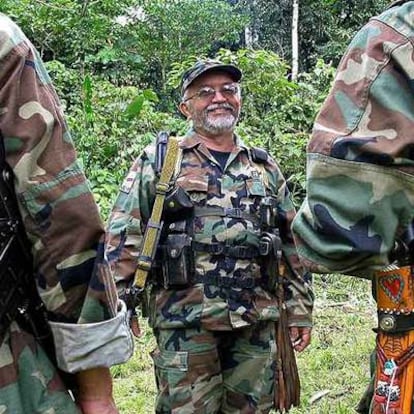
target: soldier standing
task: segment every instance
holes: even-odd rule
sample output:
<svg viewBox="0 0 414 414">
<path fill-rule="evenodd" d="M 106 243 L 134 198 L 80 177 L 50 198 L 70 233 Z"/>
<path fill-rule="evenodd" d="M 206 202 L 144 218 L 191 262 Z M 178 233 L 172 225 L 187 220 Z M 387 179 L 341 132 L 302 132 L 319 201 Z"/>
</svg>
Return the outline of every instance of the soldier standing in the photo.
<svg viewBox="0 0 414 414">
<path fill-rule="evenodd" d="M 363 400 L 357 410 L 361 413 L 389 414 L 393 413 L 412 414 L 413 404 L 414 294 L 412 276 L 413 253 L 414 183 L 414 92 L 414 1 L 397 1 L 379 16 L 372 18 L 355 36 L 340 64 L 331 91 L 315 122 L 312 138 L 308 145 L 307 197 L 294 221 L 293 228 L 298 251 L 305 266 L 315 273 L 341 273 L 372 279 L 378 307 L 378 329 L 375 372 L 371 397 Z"/>
<path fill-rule="evenodd" d="M 94 200 L 76 156 L 57 97 L 37 51 L 15 23 L 5 16 L 0 14 L 0 245 L 1 280 L 0 301 L 0 411 L 14 414 L 57 413 L 114 414 L 118 412 L 112 397 L 112 383 L 109 367 L 127 360 L 132 352 L 132 342 L 126 322 L 126 306 L 118 302 L 116 290 L 107 266 L 102 257 L 96 259 L 98 244 L 103 235 L 103 228 Z M 61 372 L 71 373 L 72 397 L 62 379 L 66 375 Z"/>
<path fill-rule="evenodd" d="M 279 271 L 287 273 L 283 285 L 291 337 L 296 351 L 302 351 L 310 343 L 312 298 L 311 290 L 304 280 L 290 233 L 290 225 L 295 213 L 284 178 L 275 162 L 264 150 L 248 148 L 234 132 L 241 105 L 240 79 L 243 73 L 235 66 L 208 60 L 198 62 L 183 75 L 180 110 L 192 123 L 192 127 L 185 137 L 179 139 L 179 155 L 171 161 L 168 150 L 164 163 L 173 163 L 175 169 L 164 204 L 162 215 L 163 225 L 150 278 L 148 307 L 149 321 L 157 340 L 157 349 L 152 353 L 158 390 L 156 413 L 268 413 L 273 405 L 276 355 L 275 326 L 279 313 L 275 290 L 279 275 L 268 271 L 269 267 L 277 268 L 277 258 L 268 252 L 273 249 L 285 253 Z M 144 254 L 146 229 L 160 227 L 153 219 L 152 211 L 156 194 L 162 191 L 159 174 L 159 146 L 150 145 L 134 163 L 122 186 L 109 221 L 107 253 L 120 288 L 128 290 L 137 266 L 141 271 L 150 258 Z M 278 239 L 261 237 L 265 228 L 272 232 L 280 231 L 281 245 L 276 246 Z"/>
</svg>

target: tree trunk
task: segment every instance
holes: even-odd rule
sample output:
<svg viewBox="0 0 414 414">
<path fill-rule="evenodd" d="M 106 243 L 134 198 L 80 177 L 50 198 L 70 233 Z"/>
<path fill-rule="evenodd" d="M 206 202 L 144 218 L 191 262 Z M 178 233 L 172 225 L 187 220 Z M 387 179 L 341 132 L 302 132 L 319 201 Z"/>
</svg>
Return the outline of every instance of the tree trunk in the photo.
<svg viewBox="0 0 414 414">
<path fill-rule="evenodd" d="M 293 0 L 292 28 L 292 81 L 296 81 L 298 74 L 299 48 L 298 39 L 298 31 L 299 9 L 299 0 Z"/>
<path fill-rule="evenodd" d="M 254 19 L 250 22 L 250 26 L 246 26 L 245 29 L 244 33 L 245 39 L 245 45 L 247 49 L 252 48 L 254 47 L 257 41 L 256 23 L 255 8 L 256 10 L 255 0 L 250 0 L 250 3 L 246 3 L 250 5 L 250 12 Z"/>
</svg>

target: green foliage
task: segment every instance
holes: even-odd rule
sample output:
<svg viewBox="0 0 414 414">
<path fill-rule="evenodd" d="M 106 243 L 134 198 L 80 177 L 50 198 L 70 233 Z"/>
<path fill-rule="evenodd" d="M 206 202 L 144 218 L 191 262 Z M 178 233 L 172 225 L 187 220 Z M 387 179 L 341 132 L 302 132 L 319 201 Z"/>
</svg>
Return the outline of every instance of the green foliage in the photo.
<svg viewBox="0 0 414 414">
<path fill-rule="evenodd" d="M 114 24 L 114 19 L 125 12 L 127 8 L 135 3 L 133 0 L 119 0 L 115 2 L 111 0 L 89 1 L 67 0 L 42 1 L 24 0 L 2 0 L 1 10 L 12 17 L 19 23 L 26 34 L 34 43 L 43 57 L 47 60 L 57 59 L 68 66 L 80 68 L 85 64 L 85 57 L 94 55 L 107 45 L 112 44 L 114 40 L 122 36 L 119 26 Z"/>
<path fill-rule="evenodd" d="M 299 27 L 300 71 L 309 71 L 315 64 L 318 58 L 328 62 L 332 62 L 337 65 L 346 47 L 354 33 L 372 16 L 381 13 L 390 4 L 390 0 L 299 0 Z M 248 16 L 251 22 L 250 29 L 253 34 L 254 47 L 273 51 L 287 61 L 291 60 L 291 46 L 292 0 L 239 0 L 240 6 Z"/>
<path fill-rule="evenodd" d="M 302 20 L 307 31 L 303 36 L 304 40 L 302 47 L 309 49 L 309 55 L 308 60 L 313 63 L 317 58 L 321 58 L 328 62 L 333 62 L 336 66 L 355 32 L 373 16 L 379 14 L 389 6 L 391 0 L 325 0 L 321 1 L 309 0 L 304 0 L 304 8 L 306 8 L 306 12 L 302 14 Z M 315 30 L 315 22 L 317 26 L 317 30 Z"/>
<path fill-rule="evenodd" d="M 189 55 L 209 53 L 217 44 L 230 44 L 237 41 L 247 21 L 245 17 L 241 15 L 224 0 L 141 0 L 136 2 L 135 8 L 130 10 L 124 17 L 124 28 L 133 43 L 138 46 L 138 50 L 145 63 L 145 73 L 140 77 L 146 85 L 153 85 L 160 94 L 165 107 L 171 108 L 171 104 L 166 102 L 169 98 L 170 91 L 166 90 L 167 74 L 174 62 L 185 60 Z"/>
<path fill-rule="evenodd" d="M 124 0 L 117 1 L 109 0 L 94 1 L 58 0 L 51 2 L 37 0 L 2 0 L 1 11 L 14 18 L 38 49 L 45 60 L 58 60 L 69 67 L 99 75 L 117 85 L 138 85 L 145 88 L 151 87 L 156 89 L 163 102 L 168 98 L 168 91 L 164 90 L 167 71 L 173 62 L 195 53 L 207 53 L 217 49 L 218 45 L 230 45 L 238 42 L 248 18 L 224 0 Z"/>
</svg>

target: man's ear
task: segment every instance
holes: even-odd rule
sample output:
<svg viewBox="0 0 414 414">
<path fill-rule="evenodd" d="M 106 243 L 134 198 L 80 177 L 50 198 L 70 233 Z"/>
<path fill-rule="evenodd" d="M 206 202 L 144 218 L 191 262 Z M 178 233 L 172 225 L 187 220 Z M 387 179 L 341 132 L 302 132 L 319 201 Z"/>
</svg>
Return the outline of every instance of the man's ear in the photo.
<svg viewBox="0 0 414 414">
<path fill-rule="evenodd" d="M 191 119 L 191 112 L 189 111 L 187 103 L 183 102 L 180 102 L 179 107 L 180 112 L 188 119 Z"/>
</svg>

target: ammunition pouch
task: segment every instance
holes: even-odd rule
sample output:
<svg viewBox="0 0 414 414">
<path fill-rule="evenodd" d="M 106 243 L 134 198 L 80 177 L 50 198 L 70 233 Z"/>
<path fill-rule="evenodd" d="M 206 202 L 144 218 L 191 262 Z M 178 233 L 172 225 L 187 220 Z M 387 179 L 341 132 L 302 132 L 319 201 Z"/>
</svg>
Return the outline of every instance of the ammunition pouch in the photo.
<svg viewBox="0 0 414 414">
<path fill-rule="evenodd" d="M 272 229 L 277 227 L 278 220 L 277 203 L 276 198 L 268 196 L 263 198 L 260 203 L 259 211 L 260 223 L 262 229 Z"/>
<path fill-rule="evenodd" d="M 277 286 L 288 281 L 286 278 L 280 278 L 279 267 L 282 256 L 281 241 L 277 229 L 274 229 L 274 232 L 262 232 L 260 240 L 260 248 L 263 259 L 262 262 L 262 273 L 263 285 L 266 286 L 267 290 L 274 293 L 277 290 Z"/>
<path fill-rule="evenodd" d="M 187 192 L 182 188 L 176 185 L 172 190 L 167 193 L 164 201 L 163 216 L 167 221 L 173 221 L 179 217 L 177 216 L 181 216 L 190 214 L 193 208 L 193 204 Z"/>
<path fill-rule="evenodd" d="M 274 197 L 265 197 L 261 203 L 259 216 L 238 208 L 228 208 L 208 206 L 200 207 L 195 207 L 186 191 L 177 185 L 166 197 L 164 202 L 163 217 L 168 226 L 164 226 L 165 232 L 161 237 L 158 245 L 156 257 L 152 272 L 152 284 L 162 286 L 166 289 L 181 289 L 186 288 L 196 283 L 203 283 L 222 287 L 253 288 L 258 285 L 263 285 L 263 279 L 251 277 L 227 277 L 223 276 L 196 275 L 195 268 L 195 252 L 203 252 L 213 256 L 223 256 L 246 260 L 258 259 L 260 263 L 265 259 L 270 262 L 266 257 L 279 259 L 281 255 L 281 242 L 276 229 L 272 232 L 262 232 L 257 246 L 252 245 L 244 246 L 218 242 L 212 243 L 195 242 L 192 237 L 193 217 L 213 216 L 235 218 L 248 220 L 257 226 L 264 228 L 271 228 L 276 221 L 277 214 L 275 201 Z M 176 220 L 184 215 L 188 216 L 186 220 Z"/>
<path fill-rule="evenodd" d="M 281 258 L 282 253 L 281 246 L 281 240 L 278 234 L 268 232 L 264 232 L 261 236 L 260 241 L 260 256 L 270 256 L 279 261 Z"/>
<path fill-rule="evenodd" d="M 263 280 L 252 277 L 245 276 L 241 277 L 231 277 L 212 275 L 195 275 L 194 258 L 194 252 L 205 252 L 211 255 L 222 255 L 238 259 L 244 259 L 248 260 L 270 255 L 275 248 L 275 240 L 262 239 L 258 247 L 233 246 L 222 243 L 216 243 L 210 244 L 191 241 L 191 237 L 186 234 L 170 234 L 166 239 L 166 243 L 159 246 L 157 260 L 158 266 L 155 267 L 157 276 L 155 283 L 160 284 L 165 288 L 185 288 L 196 283 L 202 283 L 222 287 L 251 289 L 259 285 L 263 285 Z"/>
<path fill-rule="evenodd" d="M 162 241 L 158 244 L 156 256 L 156 262 L 153 268 L 153 272 L 155 275 L 155 283 L 160 284 L 166 289 L 182 289 L 189 286 L 192 274 L 194 274 L 194 258 L 191 249 L 191 243 L 192 239 L 187 230 L 187 226 L 188 220 L 178 220 L 184 216 L 192 218 L 194 206 L 187 192 L 182 188 L 178 186 L 174 186 L 166 195 L 164 202 L 163 214 L 163 218 L 167 223 L 166 233 L 161 236 Z"/>
<path fill-rule="evenodd" d="M 191 238 L 188 234 L 182 233 L 171 233 L 166 238 L 164 243 L 159 245 L 158 250 L 158 257 L 160 262 L 158 268 L 158 273 L 157 281 L 163 285 L 165 289 L 183 289 L 189 286 L 195 270 L 194 263 L 194 256 L 191 250 Z"/>
</svg>

